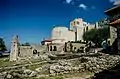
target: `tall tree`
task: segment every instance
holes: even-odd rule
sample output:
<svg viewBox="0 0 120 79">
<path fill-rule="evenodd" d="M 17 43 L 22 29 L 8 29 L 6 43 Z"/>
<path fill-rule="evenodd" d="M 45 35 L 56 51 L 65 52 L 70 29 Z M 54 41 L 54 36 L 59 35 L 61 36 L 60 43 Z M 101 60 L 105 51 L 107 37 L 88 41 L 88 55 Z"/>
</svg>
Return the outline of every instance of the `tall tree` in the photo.
<svg viewBox="0 0 120 79">
<path fill-rule="evenodd" d="M 4 40 L 1 38 L 0 39 L 0 51 L 4 51 L 7 50 L 5 44 Z"/>
<path fill-rule="evenodd" d="M 107 27 L 102 27 L 104 28 L 97 29 L 93 29 L 84 33 L 83 35 L 83 39 L 87 41 L 91 41 L 95 43 L 95 44 L 99 46 L 100 44 L 101 46 L 101 42 L 104 40 L 106 40 L 110 37 L 109 32 L 109 28 Z"/>
</svg>

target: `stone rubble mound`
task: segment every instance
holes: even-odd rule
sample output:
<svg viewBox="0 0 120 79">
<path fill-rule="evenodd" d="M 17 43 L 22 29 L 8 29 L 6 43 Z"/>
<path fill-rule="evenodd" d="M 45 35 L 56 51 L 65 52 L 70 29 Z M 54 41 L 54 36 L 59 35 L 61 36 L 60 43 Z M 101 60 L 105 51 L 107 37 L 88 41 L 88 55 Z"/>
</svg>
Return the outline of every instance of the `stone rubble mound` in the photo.
<svg viewBox="0 0 120 79">
<path fill-rule="evenodd" d="M 120 64 L 120 56 L 116 55 L 114 55 L 102 54 L 98 56 L 98 55 L 93 56 L 93 54 L 90 56 L 83 56 L 78 58 L 70 59 L 65 59 L 57 60 L 57 61 L 53 63 L 49 63 L 41 66 L 35 69 L 34 71 L 29 69 L 23 68 L 16 69 L 12 69 L 8 71 L 4 71 L 0 72 L 0 79 L 11 79 L 15 78 L 13 79 L 17 78 L 22 79 L 26 77 L 28 78 L 29 76 L 29 78 L 32 77 L 37 77 L 37 76 L 42 74 L 38 74 L 44 71 L 48 74 L 52 75 L 54 76 L 59 74 L 74 73 L 78 72 L 79 73 L 85 72 L 87 71 L 95 73 L 98 73 L 104 70 L 107 70 L 114 67 L 119 64 Z"/>
<path fill-rule="evenodd" d="M 73 60 L 69 61 L 65 60 L 67 61 L 60 61 L 57 63 L 50 66 L 49 71 L 51 75 L 55 75 L 60 74 L 74 72 L 80 72 L 89 71 L 95 73 L 99 73 L 101 71 L 106 70 L 110 68 L 114 67 L 119 64 L 120 60 L 120 56 L 114 55 L 115 56 L 111 55 L 104 54 L 103 56 L 95 57 L 83 57 Z M 75 63 L 77 64 L 73 64 L 73 62 Z"/>
<path fill-rule="evenodd" d="M 19 70 L 13 70 L 2 72 L 0 74 L 0 79 L 20 79 L 32 77 L 35 77 L 39 74 L 35 71 L 34 71 L 27 69 L 23 70 L 21 69 Z"/>
</svg>

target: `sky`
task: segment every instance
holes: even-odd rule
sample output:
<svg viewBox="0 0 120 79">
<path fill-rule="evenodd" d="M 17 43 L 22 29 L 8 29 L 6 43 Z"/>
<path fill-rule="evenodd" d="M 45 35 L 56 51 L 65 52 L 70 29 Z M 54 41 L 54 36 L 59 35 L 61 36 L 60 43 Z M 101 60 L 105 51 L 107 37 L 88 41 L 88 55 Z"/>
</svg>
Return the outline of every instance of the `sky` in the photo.
<svg viewBox="0 0 120 79">
<path fill-rule="evenodd" d="M 39 44 L 43 39 L 44 38 L 50 38 L 53 26 L 64 26 L 69 27 L 69 22 L 75 18 L 83 18 L 85 22 L 94 23 L 102 19 L 106 17 L 105 16 L 104 11 L 120 3 L 120 0 L 0 0 L 0 37 L 3 38 L 7 46 L 8 47 L 9 47 L 13 36 L 18 35 L 21 43 L 29 42 L 30 43 L 37 43 Z"/>
</svg>

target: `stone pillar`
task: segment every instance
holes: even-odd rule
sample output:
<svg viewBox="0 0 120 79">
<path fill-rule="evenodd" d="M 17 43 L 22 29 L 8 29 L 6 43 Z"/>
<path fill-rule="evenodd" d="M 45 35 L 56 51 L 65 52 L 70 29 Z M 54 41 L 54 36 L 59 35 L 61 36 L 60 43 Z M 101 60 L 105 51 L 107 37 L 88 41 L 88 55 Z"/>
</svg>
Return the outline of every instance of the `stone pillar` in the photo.
<svg viewBox="0 0 120 79">
<path fill-rule="evenodd" d="M 117 28 L 116 28 L 112 26 L 110 26 L 110 37 L 111 41 L 110 39 L 110 44 L 111 46 L 117 37 Z"/>
<path fill-rule="evenodd" d="M 117 45 L 117 40 L 118 42 L 117 37 L 117 27 L 116 26 L 112 27 L 114 26 L 110 26 L 110 40 L 111 52 L 113 53 L 117 53 L 118 48 Z"/>
<path fill-rule="evenodd" d="M 11 43 L 11 48 L 10 57 L 10 61 L 16 61 L 18 57 L 19 50 L 18 46 L 19 44 L 18 40 L 18 36 L 14 36 L 16 37 L 13 37 L 13 39 Z"/>
</svg>

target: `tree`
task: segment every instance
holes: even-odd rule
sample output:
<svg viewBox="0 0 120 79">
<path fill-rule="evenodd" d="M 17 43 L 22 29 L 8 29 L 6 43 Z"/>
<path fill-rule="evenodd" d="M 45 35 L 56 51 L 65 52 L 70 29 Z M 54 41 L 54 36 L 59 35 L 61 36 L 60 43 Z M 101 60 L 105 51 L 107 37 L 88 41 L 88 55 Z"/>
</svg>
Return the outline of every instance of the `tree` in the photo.
<svg viewBox="0 0 120 79">
<path fill-rule="evenodd" d="M 106 40 L 110 37 L 109 32 L 109 28 L 107 27 L 102 27 L 104 28 L 96 29 L 92 29 L 88 31 L 83 34 L 83 39 L 86 41 L 90 41 L 94 42 L 97 46 L 100 46 L 102 41 L 105 40 Z"/>
<path fill-rule="evenodd" d="M 0 39 L 0 51 L 6 51 L 7 50 L 5 44 L 4 40 L 1 38 Z"/>
<path fill-rule="evenodd" d="M 27 42 L 23 44 L 21 45 L 23 46 L 29 46 L 31 45 Z"/>
</svg>

